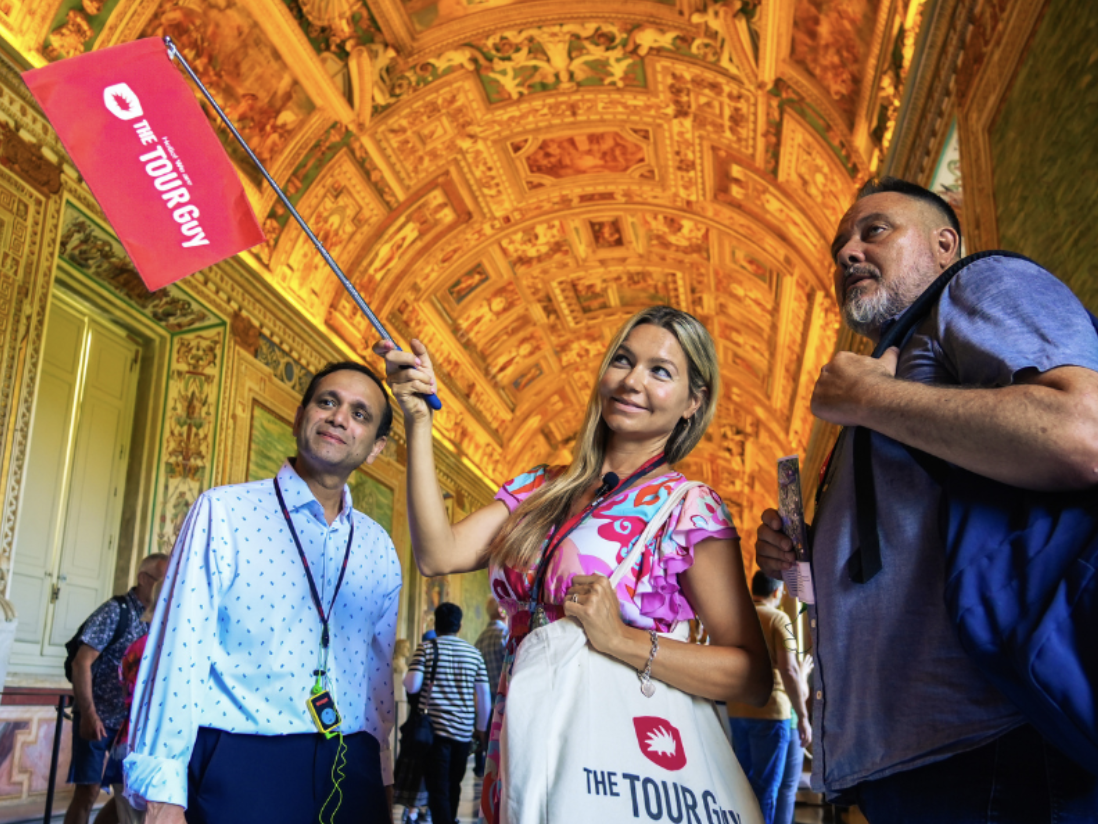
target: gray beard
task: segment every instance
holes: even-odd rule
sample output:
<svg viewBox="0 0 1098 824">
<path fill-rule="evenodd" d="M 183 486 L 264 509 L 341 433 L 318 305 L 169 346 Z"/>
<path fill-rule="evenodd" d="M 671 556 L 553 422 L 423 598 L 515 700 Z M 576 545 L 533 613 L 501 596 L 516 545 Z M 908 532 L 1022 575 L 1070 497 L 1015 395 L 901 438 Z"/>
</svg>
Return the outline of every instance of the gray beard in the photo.
<svg viewBox="0 0 1098 824">
<path fill-rule="evenodd" d="M 912 295 L 910 301 L 905 295 L 889 290 L 881 280 L 876 280 L 877 288 L 870 294 L 865 294 L 863 289 L 855 288 L 853 292 L 842 305 L 842 318 L 853 331 L 866 337 L 871 337 L 885 321 L 904 311 L 919 294 Z"/>
</svg>

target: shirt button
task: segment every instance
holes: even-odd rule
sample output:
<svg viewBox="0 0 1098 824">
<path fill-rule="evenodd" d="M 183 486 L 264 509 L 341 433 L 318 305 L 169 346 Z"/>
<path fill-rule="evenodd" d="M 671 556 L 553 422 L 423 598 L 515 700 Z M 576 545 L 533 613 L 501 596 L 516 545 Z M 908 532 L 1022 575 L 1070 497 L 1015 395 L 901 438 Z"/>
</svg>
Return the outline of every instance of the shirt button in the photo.
<svg viewBox="0 0 1098 824">
<path fill-rule="evenodd" d="M 817 690 L 816 695 L 816 699 L 818 700 L 822 700 L 823 696 L 822 691 Z"/>
<path fill-rule="evenodd" d="M 816 628 L 816 619 L 811 619 L 810 623 L 811 627 L 812 628 Z"/>
</svg>

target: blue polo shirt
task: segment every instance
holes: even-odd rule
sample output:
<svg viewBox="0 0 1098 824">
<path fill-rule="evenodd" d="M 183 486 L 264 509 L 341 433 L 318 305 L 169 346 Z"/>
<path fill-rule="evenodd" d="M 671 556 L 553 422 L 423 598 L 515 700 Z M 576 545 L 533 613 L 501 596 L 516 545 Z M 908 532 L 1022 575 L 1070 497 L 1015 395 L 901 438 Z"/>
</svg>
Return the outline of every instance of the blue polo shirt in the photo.
<svg viewBox="0 0 1098 824">
<path fill-rule="evenodd" d="M 973 749 L 1024 723 L 1022 716 L 977 670 L 964 651 L 949 620 L 944 601 L 945 554 L 938 527 L 940 491 L 898 442 L 873 432 L 873 460 L 883 570 L 864 585 L 850 581 L 846 563 L 858 545 L 853 480 L 853 437 L 844 437 L 837 448 L 815 521 L 813 571 L 817 603 L 811 614 L 817 661 L 815 686 L 813 786 L 833 798 L 845 789 Z M 1082 305 L 1064 284 L 1037 265 L 1022 259 L 994 256 L 968 264 L 947 286 L 936 308 L 923 322 L 901 354 L 896 376 L 910 381 L 968 387 L 1005 387 L 1023 370 L 1045 371 L 1070 364 L 1098 371 L 1098 338 Z"/>
</svg>

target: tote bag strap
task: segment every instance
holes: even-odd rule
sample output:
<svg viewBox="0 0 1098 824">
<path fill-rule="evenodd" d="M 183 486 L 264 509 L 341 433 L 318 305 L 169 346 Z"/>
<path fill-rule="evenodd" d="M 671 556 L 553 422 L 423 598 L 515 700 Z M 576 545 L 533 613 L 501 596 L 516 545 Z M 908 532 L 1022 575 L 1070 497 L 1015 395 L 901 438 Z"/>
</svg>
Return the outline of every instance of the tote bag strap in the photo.
<svg viewBox="0 0 1098 824">
<path fill-rule="evenodd" d="M 611 585 L 615 589 L 625 575 L 634 565 L 647 544 L 652 540 L 676 507 L 692 489 L 703 486 L 702 482 L 692 481 L 687 481 L 676 488 L 648 522 L 628 554 L 610 576 L 609 580 Z"/>
</svg>

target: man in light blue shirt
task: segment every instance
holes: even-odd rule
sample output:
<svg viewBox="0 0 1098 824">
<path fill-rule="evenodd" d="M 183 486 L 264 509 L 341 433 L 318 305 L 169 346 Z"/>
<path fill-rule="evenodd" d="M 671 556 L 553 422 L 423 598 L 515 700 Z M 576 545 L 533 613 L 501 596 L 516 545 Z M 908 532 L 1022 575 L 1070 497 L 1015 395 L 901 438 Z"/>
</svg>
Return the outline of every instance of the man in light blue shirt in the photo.
<svg viewBox="0 0 1098 824">
<path fill-rule="evenodd" d="M 346 362 L 328 365 L 311 381 L 293 422 L 298 454 L 283 465 L 276 478 L 206 491 L 192 507 L 175 546 L 138 677 L 131 715 L 131 753 L 125 761 L 127 795 L 147 803 L 151 822 L 189 822 L 310 821 L 380 821 L 388 818 L 392 771 L 388 742 L 395 715 L 391 666 L 401 582 L 400 565 L 391 539 L 377 523 L 353 509 L 346 480 L 362 463 L 372 463 L 384 447 L 393 417 L 387 394 L 377 376 L 360 364 Z"/>
</svg>

